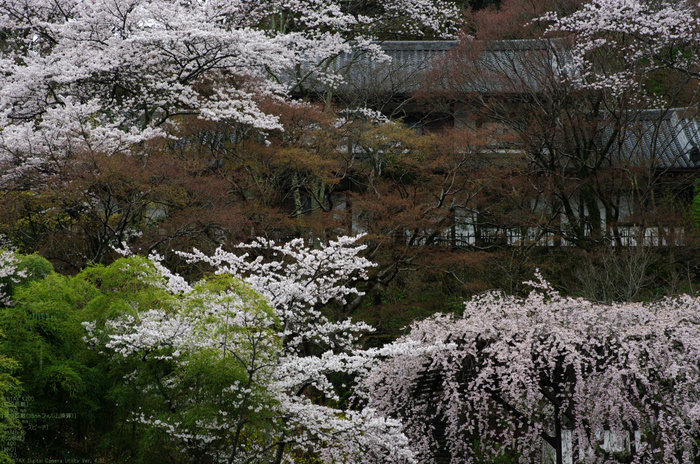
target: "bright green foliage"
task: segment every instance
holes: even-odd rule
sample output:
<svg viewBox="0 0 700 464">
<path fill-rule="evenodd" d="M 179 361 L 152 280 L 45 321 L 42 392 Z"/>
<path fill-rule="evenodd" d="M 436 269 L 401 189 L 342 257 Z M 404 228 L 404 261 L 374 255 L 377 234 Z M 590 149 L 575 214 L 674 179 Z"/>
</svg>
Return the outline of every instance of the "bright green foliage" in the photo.
<svg viewBox="0 0 700 464">
<path fill-rule="evenodd" d="M 24 432 L 20 419 L 20 415 L 23 411 L 23 390 L 18 379 L 12 375 L 18 370 L 19 364 L 15 360 L 16 356 L 7 356 L 4 350 L 0 356 L 0 463 L 13 462 L 16 454 L 16 447 L 22 446 Z M 3 257 L 4 275 L 0 280 L 0 287 L 2 291 L 2 307 L 12 306 L 13 302 L 13 297 L 18 287 L 31 281 L 43 278 L 53 270 L 49 262 L 36 255 L 21 256 L 3 249 Z M 6 345 L 6 337 L 2 336 L 1 344 Z"/>
<path fill-rule="evenodd" d="M 17 270 L 23 274 L 23 276 L 17 285 L 21 285 L 30 282 L 44 279 L 53 272 L 53 266 L 48 260 L 37 254 L 32 254 L 28 255 L 18 255 L 18 259 Z"/>
<path fill-rule="evenodd" d="M 43 278 L 52 270 L 51 264 L 44 259 L 36 255 L 18 255 L 13 251 L 4 247 L 0 247 L 0 307 L 12 306 L 15 289 L 19 286 L 32 280 Z"/>
<path fill-rule="evenodd" d="M 109 266 L 93 266 L 73 277 L 52 273 L 48 262 L 36 256 L 20 257 L 17 266 L 27 276 L 12 282 L 13 305 L 0 310 L 0 328 L 6 336 L 0 340 L 0 419 L 18 417 L 7 397 L 12 395 L 23 404 L 19 417 L 27 433 L 15 456 L 20 459 L 108 459 L 118 462 L 210 462 L 213 457 L 227 457 L 241 449 L 253 449 L 276 431 L 272 412 L 277 404 L 268 391 L 271 367 L 275 365 L 280 346 L 274 313 L 265 299 L 240 281 L 227 276 L 217 276 L 205 281 L 188 293 L 168 289 L 167 280 L 151 261 L 141 258 L 122 259 Z M 154 311 L 162 318 L 192 324 L 186 343 L 180 346 L 164 343 L 122 354 L 108 350 L 119 344 L 118 337 L 138 330 Z M 18 422 L 7 419 L 0 428 L 0 435 L 14 433 Z M 9 374 L 15 365 L 22 390 Z M 92 323 L 90 338 L 83 323 Z M 89 349 L 87 337 L 99 349 Z M 206 440 L 191 439 L 206 435 Z"/>
<path fill-rule="evenodd" d="M 170 462 L 212 462 L 260 449 L 276 431 L 275 399 L 269 392 L 272 371 L 280 348 L 274 312 L 265 299 L 240 281 L 229 276 L 215 276 L 195 287 L 193 292 L 180 296 L 166 312 L 157 317 L 167 318 L 170 311 L 171 318 L 191 325 L 184 340 L 137 350 L 121 360 L 121 368 L 131 374 L 121 393 L 139 400 L 128 405 L 124 410 L 131 411 L 144 432 L 139 453 L 141 462 L 161 462 L 165 454 Z M 115 341 L 125 332 L 132 336 L 140 330 L 137 322 L 130 327 L 117 323 L 111 325 L 110 337 Z M 149 316 L 142 314 L 139 323 L 145 324 Z"/>
<path fill-rule="evenodd" d="M 0 464 L 11 463 L 13 462 L 11 449 L 21 441 L 23 437 L 23 431 L 18 416 L 15 400 L 21 391 L 18 380 L 12 376 L 12 372 L 17 369 L 17 363 L 13 360 L 0 355 L 0 441 L 6 448 L 0 448 Z"/>
<path fill-rule="evenodd" d="M 80 435 L 89 440 L 96 431 L 105 383 L 105 374 L 94 354 L 88 351 L 83 340 L 84 334 L 81 313 L 86 304 L 99 293 L 93 286 L 81 279 L 50 274 L 44 280 L 27 279 L 14 289 L 15 306 L 3 309 L 0 313 L 0 325 L 5 335 L 0 346 L 0 354 L 16 360 L 19 365 L 18 376 L 23 385 L 18 400 L 23 406 L 20 417 L 26 433 L 24 446 L 18 449 L 18 458 L 33 459 L 52 457 L 58 459 L 90 457 L 89 451 L 81 449 L 90 443 L 79 444 L 76 438 Z M 42 261 L 30 260 L 29 264 L 41 269 Z"/>
<path fill-rule="evenodd" d="M 165 281 L 158 273 L 151 262 L 143 258 L 129 258 L 119 260 L 109 266 L 98 265 L 88 268 L 79 274 L 78 278 L 85 280 L 95 286 L 99 291 L 99 295 L 91 300 L 85 309 L 84 320 L 101 322 L 127 314 L 135 315 L 139 308 L 173 310 L 177 298 L 165 290 Z"/>
</svg>

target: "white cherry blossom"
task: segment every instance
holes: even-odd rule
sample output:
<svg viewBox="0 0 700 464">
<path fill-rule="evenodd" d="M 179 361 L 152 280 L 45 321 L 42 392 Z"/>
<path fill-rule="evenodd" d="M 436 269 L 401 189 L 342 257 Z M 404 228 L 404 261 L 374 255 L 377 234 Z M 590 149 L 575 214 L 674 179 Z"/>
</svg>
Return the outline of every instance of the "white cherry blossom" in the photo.
<svg viewBox="0 0 700 464">
<path fill-rule="evenodd" d="M 321 309 L 324 304 L 358 294 L 354 284 L 374 264 L 358 255 L 365 247 L 356 244 L 360 237 L 341 237 L 316 248 L 306 247 L 301 239 L 282 244 L 260 239 L 253 243 L 235 247 L 235 252 L 218 251 L 211 257 L 197 251 L 182 255 L 193 262 L 210 264 L 217 274 L 193 286 L 165 268 L 155 255 L 142 275 L 144 282 L 169 294 L 170 298 L 159 298 L 162 307 L 132 307 L 133 311 L 101 324 L 87 323 L 88 340 L 122 359 L 141 360 L 151 359 L 172 363 L 175 367 L 158 388 L 176 388 L 183 380 L 178 368 L 196 361 L 201 353 L 214 353 L 214 359 L 225 360 L 227 355 L 247 373 L 244 381 L 222 388 L 221 412 L 187 427 L 177 417 L 170 419 L 144 414 L 134 416 L 140 423 L 163 430 L 183 444 L 211 450 L 212 456 L 235 456 L 227 462 L 248 462 L 249 458 L 278 462 L 294 450 L 310 451 L 332 462 L 413 463 L 413 452 L 399 422 L 365 406 L 363 399 L 341 407 L 340 388 L 336 379 L 341 375 L 347 384 L 354 384 L 368 373 L 387 352 L 383 350 L 362 350 L 357 345 L 358 336 L 373 329 L 366 324 L 347 320 L 331 321 Z M 254 435 L 268 438 L 244 444 L 231 438 L 250 421 L 250 414 L 268 418 L 266 427 Z M 179 409 L 192 407 L 181 394 Z M 312 401 L 309 395 L 322 396 L 325 402 Z M 139 377 L 137 372 L 126 377 L 127 382 Z M 229 291 L 222 282 L 235 284 Z"/>
</svg>

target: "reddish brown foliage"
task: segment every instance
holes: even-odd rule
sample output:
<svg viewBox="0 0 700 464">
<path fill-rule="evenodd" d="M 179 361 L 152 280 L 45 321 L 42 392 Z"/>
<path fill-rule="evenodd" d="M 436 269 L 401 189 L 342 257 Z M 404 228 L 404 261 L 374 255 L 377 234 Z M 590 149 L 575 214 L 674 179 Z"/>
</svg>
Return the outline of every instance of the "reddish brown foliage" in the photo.
<svg viewBox="0 0 700 464">
<path fill-rule="evenodd" d="M 541 37 L 546 25 L 533 20 L 538 18 L 551 11 L 566 15 L 576 10 L 583 4 L 585 0 L 503 0 L 499 6 L 491 6 L 485 9 L 469 11 L 466 17 L 466 23 L 463 32 L 479 40 L 487 41 L 493 40 L 533 39 Z"/>
</svg>

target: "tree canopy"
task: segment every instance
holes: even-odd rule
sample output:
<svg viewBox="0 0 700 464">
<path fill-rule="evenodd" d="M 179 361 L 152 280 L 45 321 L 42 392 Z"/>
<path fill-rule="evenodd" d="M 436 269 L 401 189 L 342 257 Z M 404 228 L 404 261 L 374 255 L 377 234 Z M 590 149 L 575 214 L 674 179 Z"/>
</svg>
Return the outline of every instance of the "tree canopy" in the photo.
<svg viewBox="0 0 700 464">
<path fill-rule="evenodd" d="M 700 383 L 697 367 L 700 333 L 700 308 L 698 299 L 686 296 L 649 304 L 600 304 L 585 300 L 560 296 L 540 276 L 529 296 L 520 299 L 494 291 L 467 301 L 463 316 L 438 315 L 413 324 L 409 334 L 394 342 L 395 355 L 370 373 L 364 385 L 371 405 L 385 413 L 400 418 L 422 462 L 434 462 L 435 457 L 447 455 L 451 463 L 471 463 L 505 454 L 520 456 L 521 461 L 542 460 L 543 442 L 553 449 L 557 462 L 596 462 L 691 462 L 698 457 Z"/>
</svg>

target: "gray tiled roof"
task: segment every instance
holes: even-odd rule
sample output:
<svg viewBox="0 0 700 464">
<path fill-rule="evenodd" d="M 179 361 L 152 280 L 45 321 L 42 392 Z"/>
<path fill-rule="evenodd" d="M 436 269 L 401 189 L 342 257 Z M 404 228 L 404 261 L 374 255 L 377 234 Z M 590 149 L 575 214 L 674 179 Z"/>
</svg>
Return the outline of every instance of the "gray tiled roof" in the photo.
<svg viewBox="0 0 700 464">
<path fill-rule="evenodd" d="M 447 57 L 449 52 L 458 46 L 458 41 L 387 41 L 377 44 L 389 59 L 382 61 L 373 54 L 362 51 L 351 53 L 343 53 L 334 60 L 331 66 L 344 81 L 331 90 L 335 92 L 353 92 L 366 91 L 408 95 L 414 93 L 421 85 L 425 85 L 424 74 L 429 71 L 436 71 L 432 85 L 439 87 L 446 83 L 440 80 L 449 77 L 449 70 L 441 69 L 440 60 Z M 511 88 L 518 79 L 512 80 L 506 83 L 494 76 L 499 75 L 518 76 L 523 84 L 532 85 L 539 77 L 543 65 L 551 68 L 553 61 L 550 52 L 555 42 L 548 40 L 512 40 L 508 41 L 496 41 L 486 44 L 474 42 L 476 49 L 483 46 L 475 70 L 480 72 L 468 78 L 466 91 L 483 92 L 518 91 Z M 319 92 L 330 91 L 330 87 L 319 82 L 306 82 L 307 87 Z M 536 65 L 532 65 L 532 56 L 537 56 Z M 292 73 L 283 80 L 289 81 Z M 442 77 L 440 71 L 446 71 Z M 466 59 L 463 55 L 459 59 Z M 305 69 L 301 69 L 302 76 Z"/>
<path fill-rule="evenodd" d="M 641 111 L 624 132 L 617 137 L 614 150 L 630 164 L 635 165 L 651 165 L 657 169 L 681 169 L 700 168 L 700 127 L 695 112 L 688 109 L 672 109 L 670 110 L 647 110 Z M 612 129 L 608 128 L 606 132 L 612 135 Z"/>
<path fill-rule="evenodd" d="M 447 56 L 447 53 L 457 47 L 458 41 L 398 41 L 396 42 L 383 42 L 380 48 L 390 59 L 385 61 L 379 61 L 367 53 L 345 54 L 340 55 L 337 60 L 337 69 L 344 78 L 344 82 L 337 91 L 353 91 L 369 89 L 373 92 L 385 92 L 395 94 L 410 94 L 418 90 L 424 74 L 432 69 L 433 63 Z"/>
<path fill-rule="evenodd" d="M 342 79 L 342 83 L 333 85 L 310 80 L 304 84 L 316 92 L 363 93 L 409 96 L 428 84 L 438 89 L 449 87 L 460 92 L 505 93 L 533 92 L 549 84 L 545 80 L 552 78 L 557 79 L 559 73 L 551 71 L 561 67 L 569 57 L 562 42 L 554 40 L 511 40 L 485 43 L 473 42 L 473 56 L 467 48 L 450 64 L 460 69 L 439 69 L 446 64 L 439 62 L 459 45 L 458 41 L 386 41 L 379 44 L 380 48 L 390 59 L 382 61 L 372 54 L 362 51 L 340 54 L 330 66 Z M 694 115 L 690 116 L 687 110 L 647 110 L 639 112 L 623 133 L 618 134 L 614 152 L 628 165 L 651 165 L 659 169 L 684 169 L 700 167 L 700 127 Z M 604 128 L 603 138 L 613 137 L 611 128 Z M 426 81 L 425 72 L 433 72 L 431 81 Z M 292 82 L 291 73 L 285 81 Z M 305 73 L 303 68 L 293 73 Z M 464 66 L 460 66 L 460 60 L 464 60 Z"/>
</svg>

